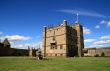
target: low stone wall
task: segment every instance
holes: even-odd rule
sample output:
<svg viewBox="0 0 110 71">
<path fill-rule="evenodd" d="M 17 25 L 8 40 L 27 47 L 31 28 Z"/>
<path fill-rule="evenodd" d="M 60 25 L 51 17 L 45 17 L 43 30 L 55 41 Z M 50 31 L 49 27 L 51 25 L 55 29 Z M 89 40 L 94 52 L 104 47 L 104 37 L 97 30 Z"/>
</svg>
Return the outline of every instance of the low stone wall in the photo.
<svg viewBox="0 0 110 71">
<path fill-rule="evenodd" d="M 29 54 L 29 53 L 28 49 L 14 49 L 13 47 L 12 51 L 12 53 L 13 51 L 12 56 L 28 56 Z"/>
<path fill-rule="evenodd" d="M 83 54 L 85 55 L 83 56 L 110 56 L 110 47 L 106 47 L 108 48 L 83 48 L 88 51 L 87 52 Z"/>
<path fill-rule="evenodd" d="M 0 56 L 28 56 L 29 54 L 29 53 L 28 49 L 21 49 L 9 48 L 0 47 Z"/>
</svg>

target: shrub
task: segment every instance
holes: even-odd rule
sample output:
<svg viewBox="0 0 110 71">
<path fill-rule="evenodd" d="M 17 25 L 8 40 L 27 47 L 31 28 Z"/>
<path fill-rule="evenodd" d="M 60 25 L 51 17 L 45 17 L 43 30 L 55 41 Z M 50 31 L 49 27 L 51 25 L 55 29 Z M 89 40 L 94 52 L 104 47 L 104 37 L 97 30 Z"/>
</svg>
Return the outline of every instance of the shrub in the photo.
<svg viewBox="0 0 110 71">
<path fill-rule="evenodd" d="M 102 52 L 101 55 L 103 58 L 105 56 L 104 52 Z"/>
<path fill-rule="evenodd" d="M 99 54 L 95 54 L 97 55 L 94 55 L 94 57 L 99 57 Z"/>
</svg>

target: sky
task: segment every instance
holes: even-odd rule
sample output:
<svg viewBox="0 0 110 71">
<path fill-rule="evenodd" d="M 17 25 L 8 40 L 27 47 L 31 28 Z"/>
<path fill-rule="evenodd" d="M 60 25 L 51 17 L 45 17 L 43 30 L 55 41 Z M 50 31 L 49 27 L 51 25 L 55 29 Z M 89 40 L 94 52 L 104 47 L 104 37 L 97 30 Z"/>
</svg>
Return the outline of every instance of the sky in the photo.
<svg viewBox="0 0 110 71">
<path fill-rule="evenodd" d="M 74 25 L 74 24 L 76 20 L 76 16 L 77 12 L 79 14 L 78 19 L 81 25 L 83 25 L 84 38 L 84 42 L 85 48 L 90 48 L 95 47 L 99 48 L 100 47 L 109 47 L 110 45 L 110 8 L 109 10 L 110 4 L 110 0 L 0 0 L 0 36 L 1 42 L 2 42 L 4 38 L 8 38 L 10 42 L 14 48 L 27 48 L 27 46 L 33 47 L 37 48 L 42 46 L 42 35 L 43 27 L 46 26 L 53 24 L 54 25 L 58 25 L 58 24 L 63 22 L 64 19 L 68 21 L 69 23 Z"/>
</svg>

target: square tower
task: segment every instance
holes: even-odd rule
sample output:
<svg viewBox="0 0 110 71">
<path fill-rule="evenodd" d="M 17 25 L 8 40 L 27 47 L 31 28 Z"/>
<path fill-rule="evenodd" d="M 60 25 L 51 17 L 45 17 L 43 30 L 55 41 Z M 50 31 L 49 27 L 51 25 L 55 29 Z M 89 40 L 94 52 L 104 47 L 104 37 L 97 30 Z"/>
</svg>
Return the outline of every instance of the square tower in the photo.
<svg viewBox="0 0 110 71">
<path fill-rule="evenodd" d="M 83 35 L 82 26 L 79 24 L 78 24 L 74 26 L 67 25 L 67 21 L 65 20 L 62 22 L 64 23 L 56 27 L 44 27 L 43 36 L 43 49 L 44 47 L 43 52 L 44 56 L 70 56 L 68 57 L 75 56 L 82 56 L 83 40 Z"/>
<path fill-rule="evenodd" d="M 66 42 L 66 26 L 67 22 L 65 21 L 64 20 L 63 24 L 60 25 L 56 27 L 53 27 L 49 28 L 51 27 L 46 27 L 44 28 L 43 37 L 43 42 L 44 52 L 44 56 L 66 56 L 66 51 L 67 53 L 66 49 L 67 51 L 66 47 L 67 49 Z"/>
</svg>

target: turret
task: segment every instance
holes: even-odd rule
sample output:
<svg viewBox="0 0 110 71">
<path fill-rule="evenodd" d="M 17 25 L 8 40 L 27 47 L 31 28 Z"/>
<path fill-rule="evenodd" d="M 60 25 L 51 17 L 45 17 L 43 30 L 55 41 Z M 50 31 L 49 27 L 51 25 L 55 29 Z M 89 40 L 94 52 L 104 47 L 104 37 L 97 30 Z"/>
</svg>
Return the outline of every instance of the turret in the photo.
<svg viewBox="0 0 110 71">
<path fill-rule="evenodd" d="M 63 22 L 64 23 L 62 24 L 66 26 L 67 25 L 67 21 L 65 19 Z"/>
<path fill-rule="evenodd" d="M 83 56 L 82 48 L 83 49 L 84 48 L 84 44 L 83 33 L 83 29 L 82 25 L 78 24 L 80 23 L 78 21 L 76 24 L 75 22 L 74 28 L 77 32 L 77 42 L 78 54 L 79 57 Z"/>
<path fill-rule="evenodd" d="M 4 47 L 9 48 L 10 48 L 11 45 L 10 44 L 7 37 L 6 39 L 5 37 L 5 40 L 3 42 Z"/>
<path fill-rule="evenodd" d="M 43 32 L 43 46 L 44 50 L 43 48 L 44 52 L 42 53 L 44 53 L 44 57 L 46 57 L 46 33 L 47 27 L 45 25 Z"/>
</svg>

